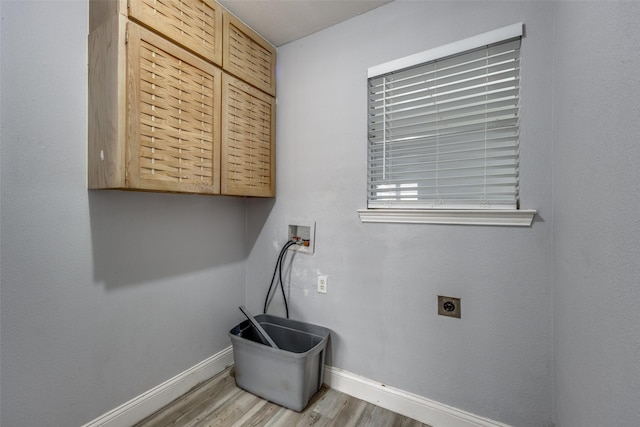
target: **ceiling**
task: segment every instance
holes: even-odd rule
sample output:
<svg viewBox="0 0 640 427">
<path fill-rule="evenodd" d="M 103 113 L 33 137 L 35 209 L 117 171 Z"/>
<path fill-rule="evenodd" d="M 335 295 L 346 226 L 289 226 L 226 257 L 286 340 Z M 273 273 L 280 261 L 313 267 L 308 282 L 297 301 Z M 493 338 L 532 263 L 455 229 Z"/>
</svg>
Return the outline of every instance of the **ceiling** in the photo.
<svg viewBox="0 0 640 427">
<path fill-rule="evenodd" d="M 391 0 L 219 0 L 217 1 L 270 42 L 277 47 L 324 29 L 390 2 Z"/>
</svg>

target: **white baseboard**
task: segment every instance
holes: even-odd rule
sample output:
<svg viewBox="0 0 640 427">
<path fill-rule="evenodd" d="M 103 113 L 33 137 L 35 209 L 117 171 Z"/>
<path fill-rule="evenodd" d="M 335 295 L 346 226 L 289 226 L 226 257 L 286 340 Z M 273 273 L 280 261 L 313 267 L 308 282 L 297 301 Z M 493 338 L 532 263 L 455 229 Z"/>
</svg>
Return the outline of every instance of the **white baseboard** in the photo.
<svg viewBox="0 0 640 427">
<path fill-rule="evenodd" d="M 506 424 L 484 418 L 426 398 L 421 396 L 391 387 L 372 380 L 335 367 L 325 366 L 324 377 L 324 383 L 336 390 L 376 405 L 435 427 L 511 427 Z"/>
<path fill-rule="evenodd" d="M 478 416 L 443 404 L 375 381 L 335 367 L 325 366 L 324 381 L 331 388 L 435 427 L 511 427 L 506 424 Z M 129 427 L 142 420 L 184 394 L 198 384 L 214 376 L 233 364 L 233 351 L 231 345 L 225 349 L 174 377 L 86 424 L 82 427 Z"/>
<path fill-rule="evenodd" d="M 86 424 L 82 427 L 129 427 L 142 420 L 184 394 L 198 384 L 214 376 L 229 366 L 233 364 L 233 356 L 232 347 L 230 346 L 174 377 Z"/>
</svg>

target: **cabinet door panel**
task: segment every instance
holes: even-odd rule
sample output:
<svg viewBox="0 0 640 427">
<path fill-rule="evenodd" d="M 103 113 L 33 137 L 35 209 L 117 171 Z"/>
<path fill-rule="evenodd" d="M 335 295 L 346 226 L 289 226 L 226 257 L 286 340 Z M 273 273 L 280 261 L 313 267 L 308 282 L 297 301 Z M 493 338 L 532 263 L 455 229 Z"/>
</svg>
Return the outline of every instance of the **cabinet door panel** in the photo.
<svg viewBox="0 0 640 427">
<path fill-rule="evenodd" d="M 228 72 L 273 96 L 275 95 L 276 84 L 275 79 L 276 49 L 242 22 L 229 13 L 224 13 L 224 26 L 223 69 Z"/>
<path fill-rule="evenodd" d="M 148 27 L 153 29 L 185 48 L 220 66 L 222 65 L 222 9 L 216 2 L 209 0 L 134 0 L 129 2 L 129 16 Z"/>
<path fill-rule="evenodd" d="M 275 196 L 275 102 L 274 98 L 251 86 L 223 72 L 222 142 L 221 187 L 223 194 L 267 197 Z"/>
<path fill-rule="evenodd" d="M 128 115 L 127 187 L 138 189 L 219 194 L 220 113 L 221 73 L 219 69 L 141 27 L 131 23 L 128 26 L 127 71 Z"/>
</svg>

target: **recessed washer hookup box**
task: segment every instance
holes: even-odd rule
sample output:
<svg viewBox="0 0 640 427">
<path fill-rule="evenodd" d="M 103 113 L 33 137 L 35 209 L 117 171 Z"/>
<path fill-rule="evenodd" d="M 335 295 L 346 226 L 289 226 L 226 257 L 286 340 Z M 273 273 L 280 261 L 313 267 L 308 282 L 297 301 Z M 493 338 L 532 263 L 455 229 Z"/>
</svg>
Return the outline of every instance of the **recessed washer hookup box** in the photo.
<svg viewBox="0 0 640 427">
<path fill-rule="evenodd" d="M 236 383 L 240 388 L 265 399 L 296 411 L 303 411 L 311 397 L 322 387 L 326 346 L 331 332 L 327 328 L 307 323 L 270 315 L 261 314 L 254 317 L 275 342 L 279 349 L 261 343 L 257 332 L 247 319 L 229 331 L 234 353 Z"/>
</svg>

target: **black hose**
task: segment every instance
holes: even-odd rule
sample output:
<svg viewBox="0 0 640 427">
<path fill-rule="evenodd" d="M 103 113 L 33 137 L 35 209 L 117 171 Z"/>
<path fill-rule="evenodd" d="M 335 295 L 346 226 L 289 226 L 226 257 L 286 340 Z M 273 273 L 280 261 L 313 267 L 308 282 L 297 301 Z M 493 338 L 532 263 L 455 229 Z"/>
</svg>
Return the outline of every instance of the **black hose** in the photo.
<svg viewBox="0 0 640 427">
<path fill-rule="evenodd" d="M 279 269 L 279 280 L 284 302 L 286 314 L 286 318 L 290 318 L 289 317 L 288 305 L 282 279 L 282 266 L 283 262 L 286 257 L 286 252 L 290 246 L 296 245 L 296 241 L 288 241 L 283 247 L 280 252 L 275 266 L 270 285 L 268 291 L 266 295 L 264 304 L 263 313 L 266 314 L 269 297 L 271 293 L 276 275 Z"/>
</svg>

